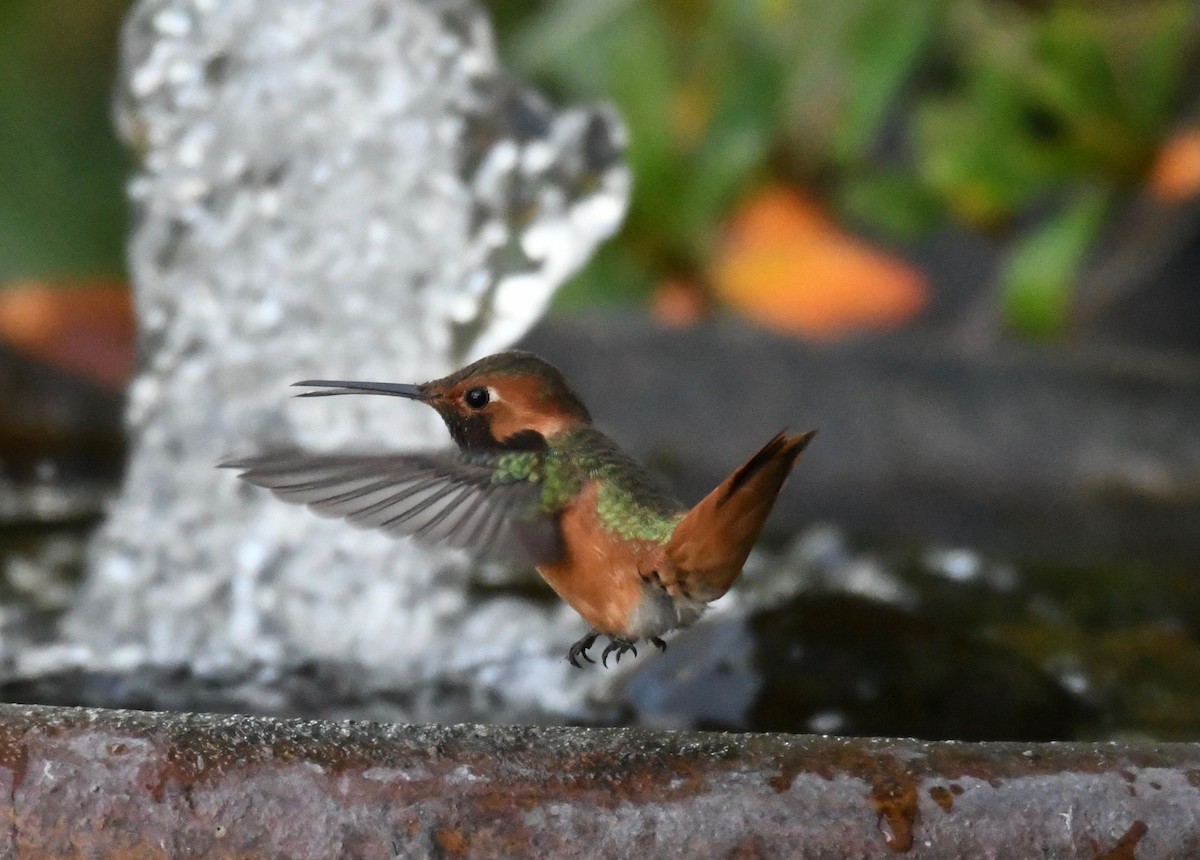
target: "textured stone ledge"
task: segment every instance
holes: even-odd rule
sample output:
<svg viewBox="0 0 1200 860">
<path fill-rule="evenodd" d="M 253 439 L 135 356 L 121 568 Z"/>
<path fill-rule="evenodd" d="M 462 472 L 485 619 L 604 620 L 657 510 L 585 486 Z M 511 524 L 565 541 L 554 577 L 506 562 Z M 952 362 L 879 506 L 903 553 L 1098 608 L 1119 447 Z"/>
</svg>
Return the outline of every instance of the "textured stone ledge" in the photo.
<svg viewBox="0 0 1200 860">
<path fill-rule="evenodd" d="M 1200 744 L 963 744 L 772 735 L 728 735 L 577 728 L 390 725 L 0 705 L 0 816 L 7 822 L 2 855 L 13 858 L 122 857 L 388 858 L 397 857 L 872 857 L 1160 858 L 1200 856 Z"/>
</svg>

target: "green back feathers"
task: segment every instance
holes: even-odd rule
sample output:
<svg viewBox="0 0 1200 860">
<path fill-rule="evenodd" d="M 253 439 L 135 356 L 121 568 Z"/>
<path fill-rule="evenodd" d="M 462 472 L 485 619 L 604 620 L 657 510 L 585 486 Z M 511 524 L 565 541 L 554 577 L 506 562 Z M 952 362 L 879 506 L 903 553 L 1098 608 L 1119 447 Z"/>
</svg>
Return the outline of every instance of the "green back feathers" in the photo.
<svg viewBox="0 0 1200 860">
<path fill-rule="evenodd" d="M 555 437 L 546 451 L 506 453 L 497 458 L 493 480 L 498 482 L 531 481 L 542 484 L 541 507 L 544 513 L 558 514 L 589 480 L 598 483 L 598 513 L 605 528 L 627 539 L 667 542 L 683 515 L 684 507 L 664 493 L 639 464 L 626 455 L 609 439 L 594 428 L 585 427 Z"/>
<path fill-rule="evenodd" d="M 599 487 L 598 502 L 598 511 L 602 521 L 607 529 L 629 539 L 666 543 L 685 514 L 677 509 L 669 513 L 654 505 L 647 505 L 641 498 L 619 483 L 602 481 Z"/>
</svg>

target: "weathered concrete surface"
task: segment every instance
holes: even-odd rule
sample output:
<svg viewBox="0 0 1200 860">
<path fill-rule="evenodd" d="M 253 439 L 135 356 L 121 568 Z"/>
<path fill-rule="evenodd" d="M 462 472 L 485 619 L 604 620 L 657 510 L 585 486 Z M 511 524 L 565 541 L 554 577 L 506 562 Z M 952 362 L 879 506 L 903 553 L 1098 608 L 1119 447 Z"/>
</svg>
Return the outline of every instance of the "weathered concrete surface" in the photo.
<svg viewBox="0 0 1200 860">
<path fill-rule="evenodd" d="M 7 858 L 130 857 L 381 858 L 406 857 L 598 857 L 875 858 L 904 854 L 916 858 L 1180 858 L 1200 856 L 1200 745 L 960 744 L 830 739 L 816 736 L 691 734 L 579 728 L 429 727 L 0 705 L 0 853 Z"/>
</svg>

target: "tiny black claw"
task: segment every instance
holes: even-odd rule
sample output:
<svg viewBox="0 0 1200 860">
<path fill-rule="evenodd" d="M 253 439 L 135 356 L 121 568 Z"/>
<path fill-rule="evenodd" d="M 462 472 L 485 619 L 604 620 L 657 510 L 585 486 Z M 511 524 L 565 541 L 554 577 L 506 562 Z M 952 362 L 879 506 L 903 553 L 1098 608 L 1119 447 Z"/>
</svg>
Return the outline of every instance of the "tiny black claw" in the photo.
<svg viewBox="0 0 1200 860">
<path fill-rule="evenodd" d="M 568 652 L 568 660 L 575 668 L 583 668 L 576 658 L 581 657 L 589 663 L 596 662 L 588 655 L 587 651 L 594 643 L 599 634 L 594 631 L 590 632 L 572 645 Z"/>
<path fill-rule="evenodd" d="M 614 659 L 615 664 L 619 664 L 621 657 L 627 652 L 632 652 L 636 658 L 638 652 L 634 644 L 630 641 L 610 637 L 610 642 L 602 653 L 602 664 L 607 669 L 607 658 L 610 653 L 615 653 Z"/>
<path fill-rule="evenodd" d="M 666 652 L 667 644 L 664 640 L 659 637 L 650 637 L 649 641 L 657 648 L 661 651 Z"/>
</svg>

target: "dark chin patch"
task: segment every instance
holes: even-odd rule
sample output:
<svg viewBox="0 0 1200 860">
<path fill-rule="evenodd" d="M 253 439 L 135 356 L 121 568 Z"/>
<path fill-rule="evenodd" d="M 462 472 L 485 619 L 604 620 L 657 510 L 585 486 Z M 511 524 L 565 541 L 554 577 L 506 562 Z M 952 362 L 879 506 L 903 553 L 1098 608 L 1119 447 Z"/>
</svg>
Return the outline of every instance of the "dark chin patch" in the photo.
<svg viewBox="0 0 1200 860">
<path fill-rule="evenodd" d="M 531 451 L 543 450 L 547 447 L 545 437 L 533 430 L 523 430 L 502 440 L 497 440 L 493 434 L 488 416 L 478 413 L 465 416 L 457 412 L 444 417 L 453 441 L 461 448 L 468 450 Z"/>
<path fill-rule="evenodd" d="M 505 438 L 500 444 L 505 450 L 524 451 L 542 451 L 546 449 L 547 445 L 545 437 L 533 429 L 527 429 Z"/>
<path fill-rule="evenodd" d="M 484 414 L 474 414 L 467 416 L 456 413 L 443 416 L 453 440 L 460 448 L 480 450 L 495 448 L 499 446 L 491 433 L 490 422 Z"/>
</svg>

